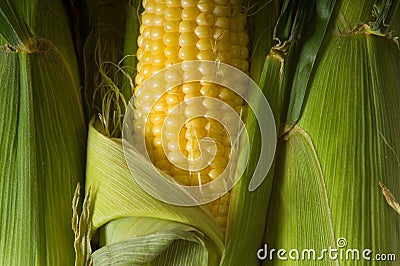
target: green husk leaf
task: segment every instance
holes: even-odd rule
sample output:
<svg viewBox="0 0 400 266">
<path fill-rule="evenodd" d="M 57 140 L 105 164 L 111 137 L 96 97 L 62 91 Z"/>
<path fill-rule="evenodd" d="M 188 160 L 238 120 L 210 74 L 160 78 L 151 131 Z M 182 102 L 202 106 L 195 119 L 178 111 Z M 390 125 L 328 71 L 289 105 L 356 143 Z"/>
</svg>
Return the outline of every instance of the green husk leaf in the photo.
<svg viewBox="0 0 400 266">
<path fill-rule="evenodd" d="M 273 37 L 274 28 L 279 15 L 280 5 L 280 1 L 276 0 L 266 2 L 265 4 L 263 1 L 258 1 L 255 4 L 256 10 L 254 14 L 248 18 L 248 24 L 249 36 L 252 41 L 251 43 L 250 72 L 250 76 L 259 84 L 260 77 L 263 70 L 266 58 L 271 48 L 274 44 Z"/>
<path fill-rule="evenodd" d="M 79 79 L 76 69 L 72 69 L 58 49 L 50 41 L 38 39 L 35 53 L 14 52 L 5 47 L 0 48 L 0 96 L 0 147 L 2 156 L 0 158 L 0 185 L 2 189 L 0 193 L 1 216 L 0 231 L 1 239 L 0 264 L 9 265 L 72 265 L 74 261 L 73 240 L 73 233 L 71 229 L 71 201 L 76 183 L 82 179 L 84 172 L 85 126 L 78 89 Z"/>
<path fill-rule="evenodd" d="M 31 50 L 34 44 L 34 40 L 32 38 L 32 34 L 26 23 L 23 18 L 23 16 L 20 12 L 14 1 L 5 0 L 0 2 L 0 33 L 10 46 L 14 48 L 27 51 Z"/>
<path fill-rule="evenodd" d="M 140 22 L 139 15 L 139 9 L 141 1 L 135 0 L 137 1 L 132 1 L 128 4 L 125 31 L 124 56 L 125 54 L 124 65 L 124 71 L 126 72 L 125 81 L 123 85 L 123 94 L 126 100 L 128 100 L 133 96 L 134 81 L 133 77 L 137 76 L 136 75 L 136 66 L 138 61 L 136 55 L 138 47 L 137 40 L 139 33 Z"/>
<path fill-rule="evenodd" d="M 186 231 L 179 229 L 160 230 L 152 234 L 148 234 L 125 240 L 105 246 L 95 251 L 92 255 L 94 265 L 143 265 L 153 260 L 170 246 L 174 240 L 185 240 L 185 242 L 192 242 L 204 245 L 204 243 L 199 236 L 197 236 L 195 232 Z M 206 252 L 198 253 L 195 255 L 201 255 L 200 261 L 204 264 L 199 265 L 207 265 L 207 256 Z M 146 221 L 147 224 L 151 221 Z"/>
<path fill-rule="evenodd" d="M 102 227 L 100 235 L 100 245 L 107 247 L 97 250 L 93 257 L 99 256 L 100 252 L 105 252 L 101 255 L 106 257 L 105 250 L 110 254 L 110 250 L 115 250 L 116 244 L 129 242 L 134 243 L 129 251 L 129 256 L 124 253 L 124 261 L 129 264 L 138 263 L 151 263 L 151 265 L 208 265 L 209 258 L 213 253 L 215 249 L 209 241 L 205 241 L 202 233 L 190 226 L 166 220 L 143 217 L 130 217 L 113 220 Z M 147 238 L 152 240 L 146 243 Z M 107 265 L 111 263 L 107 262 L 108 264 L 98 264 L 101 265 Z M 98 262 L 95 258 L 94 263 Z M 140 252 L 139 256 L 136 255 Z"/>
<path fill-rule="evenodd" d="M 299 250 L 301 256 L 302 250 L 312 248 L 316 250 L 336 246 L 330 214 L 330 207 L 327 198 L 327 194 L 324 174 L 322 171 L 318 156 L 312 141 L 305 131 L 296 126 L 290 133 L 288 140 L 281 144 L 276 162 L 275 176 L 269 209 L 268 210 L 268 218 L 265 242 L 267 245 L 266 253 L 261 254 L 266 257 L 262 265 L 279 265 L 287 262 L 277 260 L 276 256 L 270 257 L 269 251 L 273 249 L 284 249 L 288 250 L 295 249 Z M 307 260 L 303 261 L 299 260 L 291 263 L 296 263 L 296 265 L 321 265 L 322 261 L 325 265 L 336 265 L 336 263 L 325 260 Z M 284 255 L 288 258 L 288 253 Z M 272 262 L 272 258 L 276 259 Z M 312 227 L 312 230 L 307 229 Z"/>
<path fill-rule="evenodd" d="M 289 129 L 294 126 L 300 117 L 307 89 L 315 62 L 328 28 L 329 23 L 335 7 L 335 0 L 324 0 L 318 1 L 316 0 L 313 5 L 308 2 L 305 4 L 306 1 L 302 1 L 295 13 L 302 17 L 309 17 L 313 19 L 308 23 L 302 23 L 305 19 L 300 18 L 297 20 L 301 24 L 293 24 L 294 30 L 299 38 L 300 45 L 297 45 L 297 58 L 296 69 L 294 73 L 291 88 L 291 92 L 289 105 L 287 113 L 287 128 Z"/>
</svg>

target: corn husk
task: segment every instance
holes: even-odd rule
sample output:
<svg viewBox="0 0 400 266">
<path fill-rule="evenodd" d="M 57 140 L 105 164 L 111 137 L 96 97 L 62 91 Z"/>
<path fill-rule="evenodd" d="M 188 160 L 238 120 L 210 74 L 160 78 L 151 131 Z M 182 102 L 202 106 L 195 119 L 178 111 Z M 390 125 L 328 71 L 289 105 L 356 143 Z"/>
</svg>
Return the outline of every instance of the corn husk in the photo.
<svg viewBox="0 0 400 266">
<path fill-rule="evenodd" d="M 359 249 L 360 255 L 364 249 L 371 249 L 374 255 L 378 253 L 394 254 L 399 250 L 400 222 L 395 211 L 386 204 L 386 200 L 379 187 L 380 180 L 387 185 L 395 195 L 399 193 L 400 187 L 398 153 L 400 146 L 398 134 L 399 130 L 398 105 L 400 98 L 399 86 L 400 54 L 398 45 L 391 36 L 385 34 L 366 25 L 350 27 L 350 32 L 339 31 L 336 27 L 340 22 L 333 25 L 335 31 L 327 35 L 323 48 L 318 56 L 314 72 L 309 82 L 304 100 L 301 104 L 301 114 L 297 123 L 282 139 L 281 148 L 277 157 L 272 195 L 267 220 L 265 241 L 269 249 L 297 249 L 301 255 L 304 249 L 316 249 L 316 257 L 320 256 L 323 249 L 336 248 L 343 253 L 345 258 L 347 249 Z M 373 261 L 344 259 L 330 260 L 326 254 L 322 259 L 288 260 L 294 265 L 364 265 L 379 265 L 379 261 Z M 347 9 L 352 5 L 351 1 L 343 1 L 344 10 L 339 9 L 336 13 L 341 22 L 361 21 L 366 11 L 363 9 Z M 282 265 L 289 262 L 277 259 L 275 255 L 273 262 L 269 258 L 264 261 L 265 265 Z M 375 6 L 367 1 L 358 8 Z M 394 261 L 384 265 L 397 265 Z"/>
<path fill-rule="evenodd" d="M 36 3 L 24 6 L 16 1 L 1 1 L 0 6 L 0 32 L 7 44 L 0 47 L 0 155 L 0 222 L 0 265 L 72 265 L 74 260 L 71 202 L 76 183 L 82 180 L 84 173 L 85 125 L 79 89 L 80 85 L 79 72 L 76 66 L 76 58 L 72 45 L 70 30 L 67 23 L 63 24 L 68 19 L 60 1 L 42 2 L 43 10 L 39 9 Z M 57 18 L 52 18 L 46 16 L 57 12 Z M 39 33 L 42 38 L 38 39 L 31 32 Z M 32 20 L 25 19 L 32 16 Z"/>
</svg>

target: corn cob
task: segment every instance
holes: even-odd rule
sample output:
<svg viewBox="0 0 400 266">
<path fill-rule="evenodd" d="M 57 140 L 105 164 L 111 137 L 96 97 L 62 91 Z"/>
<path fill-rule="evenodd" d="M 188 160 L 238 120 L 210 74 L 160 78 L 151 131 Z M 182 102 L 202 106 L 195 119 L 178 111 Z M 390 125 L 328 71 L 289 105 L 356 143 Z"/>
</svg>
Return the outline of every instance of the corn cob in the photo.
<svg viewBox="0 0 400 266">
<path fill-rule="evenodd" d="M 241 12 L 241 8 L 238 1 L 172 1 L 161 2 L 149 0 L 143 2 L 144 9 L 138 42 L 137 58 L 138 57 L 137 74 L 135 80 L 138 87 L 142 85 L 145 80 L 158 71 L 173 64 L 194 60 L 215 60 L 232 65 L 245 72 L 248 70 L 248 50 L 247 46 L 249 41 L 245 28 L 246 17 Z M 223 126 L 212 118 L 198 117 L 188 120 L 181 132 L 177 127 L 180 120 L 199 114 L 220 113 L 219 106 L 215 106 L 204 100 L 201 105 L 189 104 L 186 100 L 198 96 L 212 97 L 224 101 L 236 110 L 239 114 L 243 112 L 244 104 L 242 99 L 236 94 L 228 89 L 218 85 L 204 82 L 191 82 L 176 87 L 166 93 L 155 105 L 151 111 L 146 126 L 146 139 L 150 157 L 157 167 L 172 176 L 183 185 L 198 185 L 205 184 L 217 178 L 224 170 L 230 157 L 231 146 Z M 200 140 L 206 136 L 217 142 L 217 149 L 215 158 L 208 166 L 200 171 L 189 171 L 177 168 L 173 163 L 179 163 L 177 154 L 182 153 L 190 160 L 196 160 L 200 155 Z M 157 98 L 158 93 L 164 91 L 168 83 L 173 83 L 176 78 L 173 72 L 166 73 L 165 80 L 153 85 L 154 90 L 135 95 L 135 105 L 138 119 L 142 118 Z M 229 198 L 229 193 L 207 206 L 222 228 L 226 226 Z M 181 113 L 175 114 L 173 118 L 174 123 L 165 123 L 165 118 L 179 103 L 186 101 L 184 108 Z M 168 142 L 165 155 L 161 144 L 162 127 L 164 128 Z M 209 69 L 200 69 L 203 78 L 214 73 Z M 184 75 L 193 75 L 194 69 L 184 69 Z M 137 122 L 137 131 L 144 127 Z M 230 117 L 224 117 L 228 123 Z"/>
</svg>

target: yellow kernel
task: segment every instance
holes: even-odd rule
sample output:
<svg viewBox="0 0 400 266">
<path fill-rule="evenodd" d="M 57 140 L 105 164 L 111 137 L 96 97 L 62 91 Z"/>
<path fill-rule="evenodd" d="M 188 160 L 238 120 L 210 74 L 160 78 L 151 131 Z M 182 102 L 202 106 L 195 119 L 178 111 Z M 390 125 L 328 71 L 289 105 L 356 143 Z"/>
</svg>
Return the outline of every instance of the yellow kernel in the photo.
<svg viewBox="0 0 400 266">
<path fill-rule="evenodd" d="M 220 6 L 215 6 L 213 10 L 213 12 L 216 16 L 221 17 L 228 17 L 229 15 L 229 7 L 225 6 L 222 6 L 218 5 Z"/>
<path fill-rule="evenodd" d="M 212 28 L 208 26 L 201 26 L 201 25 L 196 27 L 194 32 L 198 38 L 202 39 L 203 38 L 211 38 L 212 36 Z"/>
<path fill-rule="evenodd" d="M 168 105 L 174 105 L 178 104 L 182 101 L 180 96 L 178 95 L 180 94 L 168 94 L 166 97 L 166 101 Z"/>
<path fill-rule="evenodd" d="M 177 7 L 181 6 L 181 1 L 179 0 L 166 0 L 165 2 L 167 7 Z"/>
<path fill-rule="evenodd" d="M 235 67 L 239 69 L 241 68 L 241 61 L 242 60 L 233 58 L 230 60 L 230 64 Z"/>
<path fill-rule="evenodd" d="M 183 79 L 186 83 L 186 81 L 191 81 L 198 80 L 202 79 L 202 76 L 200 72 L 196 70 L 192 70 L 194 71 L 184 71 L 183 75 Z"/>
<path fill-rule="evenodd" d="M 195 93 L 191 93 L 185 94 L 184 99 L 185 100 L 186 100 L 196 97 L 201 96 L 199 92 L 193 92 Z"/>
<path fill-rule="evenodd" d="M 190 178 L 189 176 L 184 174 L 185 175 L 174 175 L 174 179 L 175 179 L 183 185 L 188 186 L 192 185 L 191 184 L 190 182 Z"/>
<path fill-rule="evenodd" d="M 152 144 L 153 142 L 153 147 L 156 148 L 161 148 L 162 146 L 162 141 L 161 136 L 155 136 L 153 139 Z"/>
<path fill-rule="evenodd" d="M 233 44 L 235 45 L 231 45 L 230 50 L 230 51 L 232 58 L 240 58 L 241 56 L 241 47 L 239 45 Z"/>
<path fill-rule="evenodd" d="M 145 40 L 141 34 L 139 37 L 138 35 L 137 43 L 139 47 L 143 47 L 144 45 Z"/>
<path fill-rule="evenodd" d="M 222 205 L 228 205 L 230 201 L 230 193 L 227 193 L 220 198 L 219 199 L 219 203 Z"/>
<path fill-rule="evenodd" d="M 175 138 L 178 136 L 179 132 L 180 129 L 177 127 L 169 127 L 168 130 L 165 130 L 165 137 L 169 140 L 177 139 Z"/>
<path fill-rule="evenodd" d="M 163 41 L 159 40 L 155 40 L 151 42 L 151 46 L 150 48 L 152 53 L 157 53 L 164 50 L 164 46 L 165 46 Z"/>
<path fill-rule="evenodd" d="M 228 5 L 228 2 L 230 1 L 226 0 L 214 0 L 214 4 L 217 5 Z"/>
<path fill-rule="evenodd" d="M 232 44 L 239 44 L 239 36 L 237 32 L 230 32 L 230 39 Z"/>
<path fill-rule="evenodd" d="M 197 49 L 195 47 L 185 46 L 186 47 L 181 47 L 179 50 L 179 55 L 178 55 L 180 59 L 185 60 L 192 60 L 196 59 Z"/>
<path fill-rule="evenodd" d="M 163 37 L 164 31 L 162 27 L 152 27 L 151 32 L 151 39 L 153 40 L 162 39 Z"/>
<path fill-rule="evenodd" d="M 155 14 L 147 13 L 143 13 L 141 18 L 142 20 L 142 24 L 144 27 L 147 26 L 154 26 Z"/>
<path fill-rule="evenodd" d="M 148 116 L 150 117 L 148 118 L 150 118 L 152 123 L 155 124 L 159 124 L 163 122 L 165 117 L 165 115 L 156 114 L 152 114 Z"/>
<path fill-rule="evenodd" d="M 142 60 L 143 56 L 143 55 L 145 51 L 142 47 L 139 47 L 137 50 L 137 56 L 139 61 Z"/>
<path fill-rule="evenodd" d="M 181 16 L 183 20 L 195 20 L 199 13 L 200 12 L 196 6 L 189 6 L 191 7 L 186 7 L 182 9 L 182 14 Z"/>
<path fill-rule="evenodd" d="M 229 28 L 230 26 L 230 22 L 228 17 L 218 17 L 215 22 L 215 26 L 219 27 L 220 28 Z"/>
<path fill-rule="evenodd" d="M 212 119 L 206 124 L 205 128 L 211 133 L 222 133 L 224 129 L 223 125 L 217 121 L 213 119 Z"/>
<path fill-rule="evenodd" d="M 142 35 L 144 31 L 147 27 L 142 24 L 144 23 L 142 23 L 139 28 L 139 31 L 141 35 Z"/>
<path fill-rule="evenodd" d="M 238 44 L 241 46 L 247 46 L 249 42 L 249 38 L 247 34 L 244 32 L 239 32 L 238 35 L 238 40 L 239 40 Z"/>
<path fill-rule="evenodd" d="M 249 68 L 249 64 L 247 60 L 241 60 L 241 65 L 240 69 L 244 72 L 246 72 Z"/>
<path fill-rule="evenodd" d="M 163 43 L 168 46 L 175 46 L 179 44 L 179 33 L 177 32 L 168 32 L 164 34 L 163 39 Z"/>
<path fill-rule="evenodd" d="M 214 33 L 213 36 L 214 40 L 229 40 L 230 36 L 230 31 L 227 29 L 220 28 L 216 28 Z"/>
<path fill-rule="evenodd" d="M 202 12 L 196 17 L 196 21 L 197 25 L 212 26 L 214 23 L 214 17 L 212 13 L 206 13 Z"/>
<path fill-rule="evenodd" d="M 164 55 L 168 58 L 172 57 L 177 56 L 179 50 L 179 46 L 166 46 L 164 50 Z"/>
<path fill-rule="evenodd" d="M 192 33 L 181 33 L 179 37 L 179 45 L 182 46 L 195 46 L 197 41 L 197 37 Z"/>
<path fill-rule="evenodd" d="M 179 127 L 183 125 L 185 121 L 185 118 L 181 116 L 175 115 L 169 115 L 167 119 L 165 119 L 165 124 L 163 125 L 169 128 L 167 129 L 177 135 L 179 132 Z"/>
<path fill-rule="evenodd" d="M 165 101 L 161 100 L 159 100 L 154 106 L 152 111 L 157 112 L 165 112 L 167 106 L 166 105 Z"/>
<path fill-rule="evenodd" d="M 242 59 L 246 59 L 248 57 L 249 53 L 248 48 L 246 46 L 242 46 L 241 49 L 240 58 Z"/>
<path fill-rule="evenodd" d="M 178 32 L 179 30 L 179 21 L 175 20 L 167 20 L 164 25 L 164 30 L 167 32 Z"/>
<path fill-rule="evenodd" d="M 160 149 L 156 149 L 151 152 L 152 157 L 157 161 L 158 160 L 162 160 L 167 159 L 167 158 L 164 152 L 163 148 L 158 148 Z"/>
<path fill-rule="evenodd" d="M 215 157 L 213 161 L 210 166 L 210 167 L 214 169 L 217 168 L 224 168 L 227 164 L 227 162 L 224 157 Z"/>
<path fill-rule="evenodd" d="M 167 58 L 165 56 L 163 52 L 155 54 L 148 58 L 151 58 L 151 64 L 156 65 L 163 65 L 165 62 Z"/>
<path fill-rule="evenodd" d="M 230 158 L 231 154 L 231 147 L 229 146 L 224 146 L 225 152 L 224 157 L 226 158 Z"/>
<path fill-rule="evenodd" d="M 225 150 L 223 145 L 219 143 L 218 144 L 217 142 L 215 146 L 211 145 L 207 148 L 207 152 L 210 154 L 214 154 L 215 151 L 215 156 L 218 156 L 223 157 L 225 154 Z"/>
<path fill-rule="evenodd" d="M 181 2 L 181 6 L 185 8 L 185 7 L 189 7 L 196 6 L 198 1 L 196 0 L 182 0 Z"/>
<path fill-rule="evenodd" d="M 191 83 L 186 83 L 182 85 L 182 92 L 186 94 L 189 93 L 198 92 L 200 89 L 200 84 L 198 83 L 193 82 Z"/>
<path fill-rule="evenodd" d="M 154 13 L 159 15 L 164 14 L 164 12 L 166 8 L 166 6 L 162 4 L 156 4 L 154 8 Z"/>
<path fill-rule="evenodd" d="M 179 32 L 183 33 L 184 32 L 190 32 L 190 33 L 194 32 L 194 31 L 196 27 L 196 25 L 194 21 L 184 20 L 185 21 L 181 21 L 179 25 Z"/>
<path fill-rule="evenodd" d="M 171 151 L 176 151 L 180 150 L 180 148 L 179 141 L 177 140 L 171 140 L 169 141 L 168 142 L 168 149 Z"/>
<path fill-rule="evenodd" d="M 170 66 L 174 64 L 180 63 L 182 61 L 177 57 L 170 57 L 168 58 L 167 58 L 165 62 L 165 66 Z"/>
<path fill-rule="evenodd" d="M 213 98 L 209 97 L 211 98 L 206 98 L 202 100 L 202 103 L 205 108 L 210 109 L 217 109 L 221 106 L 221 102 L 218 100 L 214 98 Z"/>
<path fill-rule="evenodd" d="M 160 169 L 169 169 L 171 164 L 168 160 L 164 159 L 166 160 L 156 160 L 155 162 L 155 166 Z"/>
<path fill-rule="evenodd" d="M 207 50 L 211 50 L 212 48 L 212 43 L 211 39 L 207 39 L 205 38 L 203 39 L 199 39 L 196 44 L 197 49 L 201 51 Z"/>
<path fill-rule="evenodd" d="M 219 93 L 219 90 L 217 86 L 213 84 L 208 84 L 210 85 L 203 85 L 200 90 L 201 94 L 204 96 L 213 97 L 217 97 Z"/>
<path fill-rule="evenodd" d="M 218 40 L 216 43 L 216 47 L 217 51 L 224 52 L 230 51 L 231 46 L 230 45 L 230 41 L 228 40 Z"/>
<path fill-rule="evenodd" d="M 214 180 L 212 184 L 210 184 L 210 189 L 214 191 L 223 192 L 227 191 L 226 190 L 226 187 L 223 182 L 223 181 L 216 179 L 218 180 Z M 217 219 L 221 217 L 219 217 L 214 218 Z M 226 223 L 226 219 L 225 217 L 225 221 Z"/>
<path fill-rule="evenodd" d="M 208 176 L 204 175 L 194 175 L 191 179 L 191 184 L 192 186 L 196 186 L 208 183 L 210 181 Z M 195 154 L 192 159 L 195 159 L 199 157 L 197 156 L 199 155 Z M 195 156 L 197 157 L 194 157 Z"/>
<path fill-rule="evenodd" d="M 207 136 L 207 132 L 204 128 L 198 127 L 191 127 L 193 128 L 189 128 L 186 130 L 185 137 L 187 140 L 194 139 L 198 139 L 198 140 L 203 138 Z"/>
<path fill-rule="evenodd" d="M 197 55 L 197 59 L 202 60 L 214 60 L 216 59 L 216 55 L 211 51 L 210 50 L 206 50 L 206 51 L 199 52 Z"/>
<path fill-rule="evenodd" d="M 204 115 L 205 111 L 203 106 L 195 105 L 185 106 L 185 116 L 191 118 L 189 117 L 194 117 Z"/>
<path fill-rule="evenodd" d="M 180 20 L 181 18 L 181 8 L 177 7 L 167 7 L 164 12 L 164 16 L 167 21 L 170 20 Z"/>
<path fill-rule="evenodd" d="M 246 110 L 243 105 L 241 106 L 237 106 L 234 108 L 237 113 L 242 115 L 241 116 L 241 117 L 245 116 L 245 112 Z"/>
<path fill-rule="evenodd" d="M 199 140 L 195 139 L 191 139 L 186 142 L 186 151 L 188 152 L 199 151 L 200 149 Z"/>
<path fill-rule="evenodd" d="M 210 169 L 209 174 L 208 172 L 209 177 L 213 180 L 217 179 L 222 173 L 224 170 L 224 168 L 217 168 L 213 169 Z"/>
<path fill-rule="evenodd" d="M 187 175 L 188 172 L 187 171 L 177 167 L 173 165 L 171 165 L 170 170 L 171 174 L 176 175 Z"/>
<path fill-rule="evenodd" d="M 212 5 L 211 1 L 203 1 L 199 3 L 198 4 L 197 6 L 200 11 L 200 12 L 205 13 L 209 13 L 213 11 L 213 3 Z"/>
<path fill-rule="evenodd" d="M 246 16 L 243 14 L 240 13 L 235 16 L 232 16 L 230 28 L 231 31 L 238 31 L 236 32 L 244 31 L 244 29 L 246 22 Z"/>
<path fill-rule="evenodd" d="M 168 153 L 168 156 L 167 156 L 171 163 L 175 163 L 177 164 L 184 163 L 186 159 L 180 151 L 172 151 Z"/>
<path fill-rule="evenodd" d="M 199 117 L 191 119 L 190 120 L 186 122 L 185 126 L 188 128 L 194 128 L 205 127 L 207 120 L 203 117 Z"/>
<path fill-rule="evenodd" d="M 139 74 L 137 74 L 135 78 L 135 82 L 137 85 L 141 85 L 147 78 L 143 75 Z"/>
<path fill-rule="evenodd" d="M 228 52 L 222 52 L 218 53 L 218 59 L 223 62 L 229 62 L 230 58 L 231 60 L 230 55 L 230 53 Z"/>
<path fill-rule="evenodd" d="M 173 83 L 177 84 L 181 82 L 182 81 L 182 77 L 180 71 L 175 71 L 169 70 L 165 72 L 164 76 L 165 80 L 169 83 Z"/>
<path fill-rule="evenodd" d="M 166 20 L 163 16 L 155 15 L 154 22 L 153 21 L 153 26 L 158 26 L 162 27 L 164 24 Z"/>
<path fill-rule="evenodd" d="M 219 206 L 218 211 L 218 215 L 224 217 L 228 215 L 228 209 L 229 209 L 228 205 L 219 205 L 218 208 Z"/>
<path fill-rule="evenodd" d="M 140 69 L 140 73 L 145 76 L 148 77 L 152 74 L 152 65 L 150 64 L 145 64 L 143 65 L 142 65 Z"/>
</svg>

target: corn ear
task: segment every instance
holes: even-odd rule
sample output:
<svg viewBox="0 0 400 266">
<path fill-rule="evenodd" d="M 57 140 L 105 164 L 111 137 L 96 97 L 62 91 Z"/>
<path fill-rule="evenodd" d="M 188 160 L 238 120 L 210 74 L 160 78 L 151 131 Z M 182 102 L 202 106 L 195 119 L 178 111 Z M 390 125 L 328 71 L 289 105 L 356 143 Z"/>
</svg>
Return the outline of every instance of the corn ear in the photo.
<svg viewBox="0 0 400 266">
<path fill-rule="evenodd" d="M 70 30 L 64 26 L 53 31 L 56 35 L 49 36 L 50 39 L 36 39 L 31 32 L 48 32 L 33 22 L 24 20 L 25 10 L 12 1 L 1 1 L 0 6 L 0 32 L 8 44 L 0 47 L 0 147 L 1 151 L 0 164 L 0 230 L 0 265 L 72 265 L 74 261 L 71 203 L 74 189 L 77 183 L 82 180 L 84 171 L 85 125 L 79 92 L 80 85 L 75 53 L 66 54 L 66 50 L 73 51 L 72 42 L 66 42 L 62 51 L 53 42 L 58 36 L 70 36 Z M 67 19 L 61 2 L 51 1 L 57 8 L 50 12 L 57 12 L 59 20 Z M 63 42 L 61 37 L 56 42 Z M 52 25 L 51 20 L 46 23 Z"/>
<path fill-rule="evenodd" d="M 347 249 L 357 249 L 361 252 L 366 248 L 372 249 L 373 253 L 394 253 L 399 250 L 400 222 L 396 213 L 387 205 L 379 187 L 380 180 L 392 188 L 395 195 L 400 192 L 398 153 L 400 149 L 398 106 L 400 99 L 400 82 L 398 74 L 400 70 L 400 53 L 398 45 L 390 36 L 371 30 L 370 25 L 352 26 L 350 32 L 342 32 L 337 29 L 338 22 L 327 36 L 308 86 L 307 95 L 302 104 L 302 111 L 299 121 L 282 139 L 281 149 L 278 154 L 272 193 L 266 228 L 266 241 L 269 250 L 282 248 L 288 250 L 295 248 L 301 253 L 303 249 L 316 249 L 315 257 L 320 257 L 322 249 L 337 248 L 345 254 Z M 319 260 L 295 260 L 296 265 L 339 265 L 365 265 L 366 260 L 329 260 L 327 255 Z M 369 19 L 363 16 L 364 10 L 355 18 L 351 16 L 352 9 L 347 9 L 355 1 L 342 1 L 342 7 L 346 9 L 337 11 L 340 21 L 357 21 Z M 282 265 L 287 262 L 276 259 L 272 262 L 268 252 L 264 265 Z M 341 246 L 340 238 L 346 239 L 346 246 Z M 370 265 L 379 265 L 378 261 L 369 261 Z M 364 7 L 373 5 L 366 2 Z M 386 262 L 394 266 L 396 262 Z M 396 12 L 395 8 L 389 12 Z"/>
</svg>

